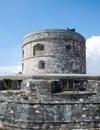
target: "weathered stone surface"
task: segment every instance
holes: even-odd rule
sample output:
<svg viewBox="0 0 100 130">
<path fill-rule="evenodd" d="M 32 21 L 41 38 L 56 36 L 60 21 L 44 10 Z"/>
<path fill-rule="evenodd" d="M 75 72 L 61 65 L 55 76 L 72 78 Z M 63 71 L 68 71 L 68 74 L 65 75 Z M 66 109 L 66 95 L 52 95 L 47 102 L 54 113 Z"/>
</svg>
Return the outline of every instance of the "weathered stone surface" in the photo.
<svg viewBox="0 0 100 130">
<path fill-rule="evenodd" d="M 99 130 L 100 128 L 100 76 L 94 77 L 96 76 L 82 75 L 86 73 L 85 41 L 84 37 L 77 33 L 73 31 L 69 30 L 53 29 L 55 30 L 46 30 L 35 33 L 30 34 L 25 37 L 23 41 L 22 53 L 23 57 L 22 62 L 23 71 L 22 72 L 27 75 L 13 76 L 0 76 L 1 83 L 0 81 L 0 88 L 3 84 L 2 90 L 1 88 L 0 95 L 0 130 Z M 5 90 L 3 90 L 3 87 L 5 87 Z M 13 90 L 6 90 L 11 89 Z"/>
<path fill-rule="evenodd" d="M 34 130 L 47 130 L 45 129 L 52 130 L 66 130 L 66 129 L 70 130 L 99 128 L 100 124 L 100 100 L 99 91 L 100 93 L 99 86 L 100 82 L 94 81 L 89 81 L 88 86 L 86 91 L 80 92 L 82 91 L 74 92 L 64 92 L 51 94 L 51 87 L 50 85 L 52 81 L 48 80 L 41 80 L 43 81 L 28 79 L 30 80 L 25 80 L 23 84 L 28 83 L 29 87 L 23 88 L 23 90 L 14 91 L 1 91 L 0 94 L 0 127 L 6 128 L 9 130 L 23 130 L 21 129 L 29 130 L 33 129 Z M 95 88 L 95 93 L 91 92 L 91 87 L 94 91 Z"/>
<path fill-rule="evenodd" d="M 22 73 L 25 74 L 32 74 L 51 73 L 86 73 L 86 67 L 85 46 L 85 40 L 83 36 L 75 32 L 70 31 L 66 30 L 62 30 L 58 29 L 59 30 L 46 30 L 31 34 L 25 37 L 23 41 L 23 48 L 22 46 L 23 52 L 23 60 L 22 58 L 23 69 Z M 34 47 L 37 45 L 43 45 L 44 47 L 43 53 L 42 53 L 39 55 L 34 55 Z M 45 63 L 45 69 L 39 69 L 39 61 L 44 61 Z"/>
</svg>

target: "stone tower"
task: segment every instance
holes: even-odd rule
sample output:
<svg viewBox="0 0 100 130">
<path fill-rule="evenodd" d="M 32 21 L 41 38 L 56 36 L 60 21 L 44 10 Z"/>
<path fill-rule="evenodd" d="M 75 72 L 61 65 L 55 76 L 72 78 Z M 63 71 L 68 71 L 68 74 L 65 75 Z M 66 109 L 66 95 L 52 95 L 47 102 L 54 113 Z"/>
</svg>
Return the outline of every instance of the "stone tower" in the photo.
<svg viewBox="0 0 100 130">
<path fill-rule="evenodd" d="M 86 50 L 85 45 L 85 40 L 83 36 L 76 32 L 72 30 L 53 29 L 48 29 L 46 30 L 45 30 L 33 33 L 30 34 L 25 37 L 24 37 L 22 49 L 22 73 L 25 74 L 38 74 L 57 73 L 80 73 L 85 74 L 86 72 L 86 58 L 85 54 Z"/>
<path fill-rule="evenodd" d="M 23 59 L 22 60 L 22 64 L 23 68 L 22 75 L 10 75 L 0 76 L 0 130 L 100 130 L 100 76 L 90 75 L 86 74 L 85 40 L 83 36 L 78 33 L 76 33 L 74 29 L 70 30 L 65 30 L 57 29 L 49 30 L 45 30 L 30 34 L 25 37 L 23 41 L 22 52 Z"/>
</svg>

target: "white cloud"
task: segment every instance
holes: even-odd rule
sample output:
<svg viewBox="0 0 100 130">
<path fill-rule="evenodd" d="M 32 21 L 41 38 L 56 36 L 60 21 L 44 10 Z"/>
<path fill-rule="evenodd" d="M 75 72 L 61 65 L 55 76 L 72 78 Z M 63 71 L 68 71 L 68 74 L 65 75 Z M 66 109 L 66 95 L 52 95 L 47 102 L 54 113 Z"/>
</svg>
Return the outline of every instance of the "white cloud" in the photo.
<svg viewBox="0 0 100 130">
<path fill-rule="evenodd" d="M 98 74 L 100 75 L 100 36 L 93 36 L 89 38 L 86 40 L 86 49 L 87 63 L 87 73 Z"/>
<path fill-rule="evenodd" d="M 3 75 L 8 74 L 19 74 L 17 73 L 21 71 L 21 66 L 0 66 L 0 75 L 1 75 L 5 74 Z"/>
</svg>

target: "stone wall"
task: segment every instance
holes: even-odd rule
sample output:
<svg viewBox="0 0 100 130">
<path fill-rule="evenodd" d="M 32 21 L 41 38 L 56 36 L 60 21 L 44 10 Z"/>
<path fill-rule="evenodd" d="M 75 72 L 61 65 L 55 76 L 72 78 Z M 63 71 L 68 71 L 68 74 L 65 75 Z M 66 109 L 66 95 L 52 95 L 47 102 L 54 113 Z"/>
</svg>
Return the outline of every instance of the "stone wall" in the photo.
<svg viewBox="0 0 100 130">
<path fill-rule="evenodd" d="M 86 91 L 64 91 L 60 93 L 51 93 L 51 84 L 52 80 L 46 80 L 26 79 L 28 80 L 24 80 L 23 85 L 21 90 L 13 90 L 1 91 L 0 94 L 0 127 L 9 130 L 48 130 L 69 130 L 88 129 L 86 130 L 100 128 L 100 90 L 99 88 L 100 82 L 94 81 L 89 81 Z"/>
<path fill-rule="evenodd" d="M 86 73 L 86 66 L 85 45 L 85 41 L 84 37 L 79 34 L 75 32 L 66 30 L 62 30 L 58 29 L 59 30 L 46 30 L 31 34 L 30 34 L 24 38 L 23 42 L 22 51 L 23 54 L 22 63 L 23 68 L 22 73 L 25 74 L 33 74 L 52 73 Z M 44 61 L 45 65 L 45 68 L 41 69 L 39 67 L 39 61 Z M 40 55 L 39 53 L 39 49 L 38 51 L 38 55 L 36 55 L 34 54 L 36 50 L 35 51 L 37 45 L 40 46 Z M 42 49 L 41 51 L 41 46 L 43 47 Z"/>
</svg>

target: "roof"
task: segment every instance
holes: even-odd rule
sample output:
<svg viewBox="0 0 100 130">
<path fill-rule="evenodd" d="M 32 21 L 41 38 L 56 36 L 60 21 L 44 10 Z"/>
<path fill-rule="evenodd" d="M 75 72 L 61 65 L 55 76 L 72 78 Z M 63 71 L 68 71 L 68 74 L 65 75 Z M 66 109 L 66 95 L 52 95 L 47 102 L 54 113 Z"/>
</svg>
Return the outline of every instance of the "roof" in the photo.
<svg viewBox="0 0 100 130">
<path fill-rule="evenodd" d="M 66 33 L 77 35 L 84 39 L 85 42 L 85 39 L 80 33 L 73 31 L 70 29 L 71 30 L 63 29 L 43 29 L 45 30 L 41 30 L 27 34 L 23 39 L 26 39 L 27 37 L 31 37 L 30 36 L 39 34 L 44 33 L 63 33 L 61 32 Z"/>
</svg>

